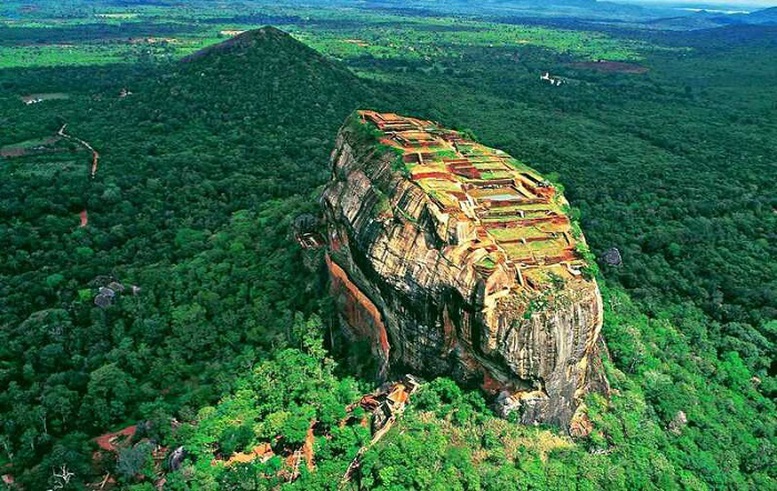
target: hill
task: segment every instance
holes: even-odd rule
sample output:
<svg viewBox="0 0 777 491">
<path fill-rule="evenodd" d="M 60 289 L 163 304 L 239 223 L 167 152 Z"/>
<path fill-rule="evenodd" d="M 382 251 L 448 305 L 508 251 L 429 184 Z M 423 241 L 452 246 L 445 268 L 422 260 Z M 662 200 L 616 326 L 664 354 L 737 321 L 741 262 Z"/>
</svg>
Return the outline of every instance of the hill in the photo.
<svg viewBox="0 0 777 491">
<path fill-rule="evenodd" d="M 396 0 L 370 0 L 367 5 L 383 8 L 406 9 L 424 9 L 430 12 L 443 13 L 457 12 L 477 15 L 510 16 L 519 16 L 525 21 L 529 19 L 546 18 L 551 19 L 606 20 L 618 22 L 630 20 L 643 20 L 666 16 L 673 11 L 659 6 L 648 6 L 591 0 L 554 0 L 550 1 L 530 0 L 486 0 L 476 3 L 460 0 L 442 2 L 431 0 L 421 0 L 409 3 Z"/>
<path fill-rule="evenodd" d="M 681 30 L 711 29 L 717 27 L 750 25 L 765 26 L 777 25 L 777 7 L 773 7 L 748 13 L 724 14 L 704 10 L 687 15 L 662 18 L 646 22 L 644 25 L 649 28 L 658 29 Z"/>
<path fill-rule="evenodd" d="M 771 24 L 769 25 L 777 24 L 777 6 L 769 8 L 752 12 L 745 17 L 745 22 L 753 24 Z"/>
<path fill-rule="evenodd" d="M 343 110 L 369 98 L 370 90 L 345 68 L 333 63 L 287 34 L 272 27 L 246 32 L 234 38 L 207 48 L 182 60 L 176 70 L 160 78 L 132 103 L 144 108 L 134 112 L 146 115 L 143 110 L 151 111 L 153 124 L 162 126 L 163 140 L 168 140 L 171 131 L 184 137 L 203 130 L 210 132 L 211 137 L 199 136 L 176 149 L 185 150 L 194 146 L 215 145 L 235 158 L 221 163 L 224 172 L 231 171 L 254 173 L 278 179 L 277 185 L 285 186 L 297 177 L 305 179 L 316 175 L 314 170 L 325 171 L 325 164 L 316 169 L 314 164 L 296 158 L 303 152 L 310 151 L 325 160 L 333 131 L 344 117 Z M 250 166 L 252 157 L 244 154 L 252 147 L 266 158 L 276 158 L 293 167 L 276 165 L 259 168 Z M 298 183 L 280 193 L 297 191 Z"/>
<path fill-rule="evenodd" d="M 0 396 L 4 443 L 12 456 L 9 470 L 27 489 L 45 489 L 53 465 L 67 464 L 82 482 L 91 476 L 88 438 L 123 422 L 190 411 L 218 398 L 248 362 L 290 342 L 296 311 L 308 316 L 316 308 L 322 291 L 289 231 L 296 215 L 317 209 L 315 188 L 327 179 L 327 157 L 340 122 L 356 107 L 370 103 L 371 91 L 350 72 L 276 29 L 267 28 L 248 33 L 155 72 L 142 72 L 128 83 L 131 94 L 120 98 L 109 92 L 83 102 L 84 106 L 60 113 L 68 120 L 52 120 L 41 111 L 41 125 L 53 134 L 66 121 L 68 133 L 90 143 L 100 154 L 100 167 L 93 181 L 88 178 L 86 152 L 75 152 L 72 167 L 55 172 L 50 158 L 39 164 L 40 156 L 24 156 L 5 161 L 6 179 L 0 184 L 3 212 L 0 228 L 14 233 L 1 233 L 0 292 L 5 304 L 0 315 L 0 385 L 14 387 Z M 44 176 L 21 171 L 33 164 L 53 169 Z M 94 304 L 94 299 L 111 289 L 111 303 Z M 88 211 L 88 224 L 78 227 L 81 210 Z"/>
</svg>

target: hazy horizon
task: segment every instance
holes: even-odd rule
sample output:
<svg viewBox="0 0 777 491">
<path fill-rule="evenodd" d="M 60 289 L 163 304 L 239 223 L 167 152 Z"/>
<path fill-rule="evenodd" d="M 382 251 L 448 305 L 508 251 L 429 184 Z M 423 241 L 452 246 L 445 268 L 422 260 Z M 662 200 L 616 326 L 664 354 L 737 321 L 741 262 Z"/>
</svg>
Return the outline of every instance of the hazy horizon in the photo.
<svg viewBox="0 0 777 491">
<path fill-rule="evenodd" d="M 727 0 L 710 0 L 695 2 L 696 1 L 670 0 L 611 0 L 617 3 L 640 4 L 648 5 L 657 4 L 668 6 L 689 7 L 702 8 L 710 6 L 714 6 L 718 8 L 741 9 L 762 9 L 777 6 L 777 0 L 747 0 L 743 1 Z"/>
</svg>

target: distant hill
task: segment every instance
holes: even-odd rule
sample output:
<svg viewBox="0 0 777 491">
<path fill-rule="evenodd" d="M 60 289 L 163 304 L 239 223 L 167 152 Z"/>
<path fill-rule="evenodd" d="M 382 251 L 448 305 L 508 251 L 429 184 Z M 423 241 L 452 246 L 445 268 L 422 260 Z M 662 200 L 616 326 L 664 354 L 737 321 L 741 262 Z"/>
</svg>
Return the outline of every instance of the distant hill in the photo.
<svg viewBox="0 0 777 491">
<path fill-rule="evenodd" d="M 777 24 L 777 7 L 773 7 L 771 8 L 765 9 L 750 13 L 745 16 L 745 22 L 752 24 Z"/>
<path fill-rule="evenodd" d="M 676 16 L 658 19 L 645 24 L 651 28 L 655 28 L 675 30 L 686 30 L 707 29 L 726 26 L 739 25 L 777 25 L 777 7 L 774 7 L 745 14 L 721 14 L 717 12 L 701 11 L 688 15 Z"/>
<path fill-rule="evenodd" d="M 309 57 L 314 58 L 321 56 L 309 47 L 297 41 L 286 32 L 271 26 L 266 26 L 262 28 L 247 31 L 217 44 L 209 46 L 181 60 L 186 62 L 212 55 L 230 53 L 237 56 L 261 57 L 272 50 L 278 50 L 274 53 L 278 56 L 288 55 L 292 52 L 303 52 Z"/>
<path fill-rule="evenodd" d="M 286 33 L 270 26 L 247 32 L 184 58 L 169 72 L 136 91 L 137 95 L 127 100 L 125 105 L 142 107 L 122 109 L 133 118 L 151 118 L 134 124 L 153 124 L 161 128 L 158 138 L 158 153 L 168 156 L 177 152 L 201 148 L 210 154 L 214 146 L 233 156 L 218 163 L 221 172 L 248 172 L 278 180 L 278 191 L 282 194 L 300 189 L 300 182 L 288 178 L 298 174 L 304 184 L 314 177 L 325 179 L 327 156 L 338 127 L 350 112 L 374 99 L 373 92 L 345 67 L 323 56 Z M 259 155 L 264 160 L 284 162 L 284 165 L 250 167 Z"/>
<path fill-rule="evenodd" d="M 228 40 L 204 49 L 183 59 L 173 77 L 162 79 L 161 86 L 168 85 L 193 104 L 208 104 L 206 111 L 224 109 L 221 117 L 231 121 L 238 117 L 248 117 L 253 121 L 265 121 L 280 124 L 310 128 L 311 121 L 321 120 L 328 127 L 339 125 L 347 113 L 346 109 L 359 104 L 370 92 L 359 79 L 343 66 L 328 59 L 286 33 L 273 27 L 266 27 L 261 29 L 248 31 Z M 196 112 L 186 111 L 185 116 L 196 117 Z M 305 118 L 305 125 L 294 123 Z"/>
<path fill-rule="evenodd" d="M 668 16 L 672 11 L 658 6 L 654 7 L 593 0 L 484 0 L 476 2 L 468 0 L 451 0 L 443 2 L 434 0 L 421 0 L 410 2 L 399 0 L 367 0 L 366 5 L 385 8 L 403 8 L 422 9 L 435 12 L 457 12 L 481 15 L 486 14 L 490 15 L 529 18 L 558 18 L 584 20 L 605 20 L 620 21 L 631 20 L 636 21 L 659 18 Z"/>
</svg>

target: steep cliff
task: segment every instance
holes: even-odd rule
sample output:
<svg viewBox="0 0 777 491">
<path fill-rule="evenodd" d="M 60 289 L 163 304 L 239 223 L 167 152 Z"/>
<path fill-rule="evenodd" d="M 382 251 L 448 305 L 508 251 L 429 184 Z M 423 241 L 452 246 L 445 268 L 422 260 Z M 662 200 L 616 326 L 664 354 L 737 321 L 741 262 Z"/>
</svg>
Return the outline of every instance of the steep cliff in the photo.
<svg viewBox="0 0 777 491">
<path fill-rule="evenodd" d="M 328 225 L 328 260 L 332 290 L 345 325 L 352 334 L 370 339 L 384 370 L 410 370 L 420 375 L 447 375 L 463 383 L 476 384 L 495 396 L 502 412 L 519 411 L 522 422 L 545 422 L 569 426 L 572 433 L 586 433 L 587 426 L 581 399 L 588 391 L 607 391 L 598 353 L 603 310 L 597 283 L 586 272 L 586 246 L 579 228 L 564 214 L 569 205 L 557 189 L 533 170 L 500 151 L 478 144 L 433 122 L 361 110 L 350 117 L 339 133 L 332 159 L 333 175 L 322 197 Z"/>
</svg>

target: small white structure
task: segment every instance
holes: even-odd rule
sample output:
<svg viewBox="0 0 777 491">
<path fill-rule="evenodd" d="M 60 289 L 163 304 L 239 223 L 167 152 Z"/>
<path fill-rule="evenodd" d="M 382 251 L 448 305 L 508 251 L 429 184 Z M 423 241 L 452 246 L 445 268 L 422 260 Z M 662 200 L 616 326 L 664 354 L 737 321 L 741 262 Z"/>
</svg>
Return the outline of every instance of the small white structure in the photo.
<svg viewBox="0 0 777 491">
<path fill-rule="evenodd" d="M 552 85 L 556 86 L 560 86 L 563 84 L 563 80 L 560 78 L 555 76 L 551 76 L 549 72 L 544 72 L 540 77 L 541 82 L 542 81 L 546 81 Z"/>
</svg>

